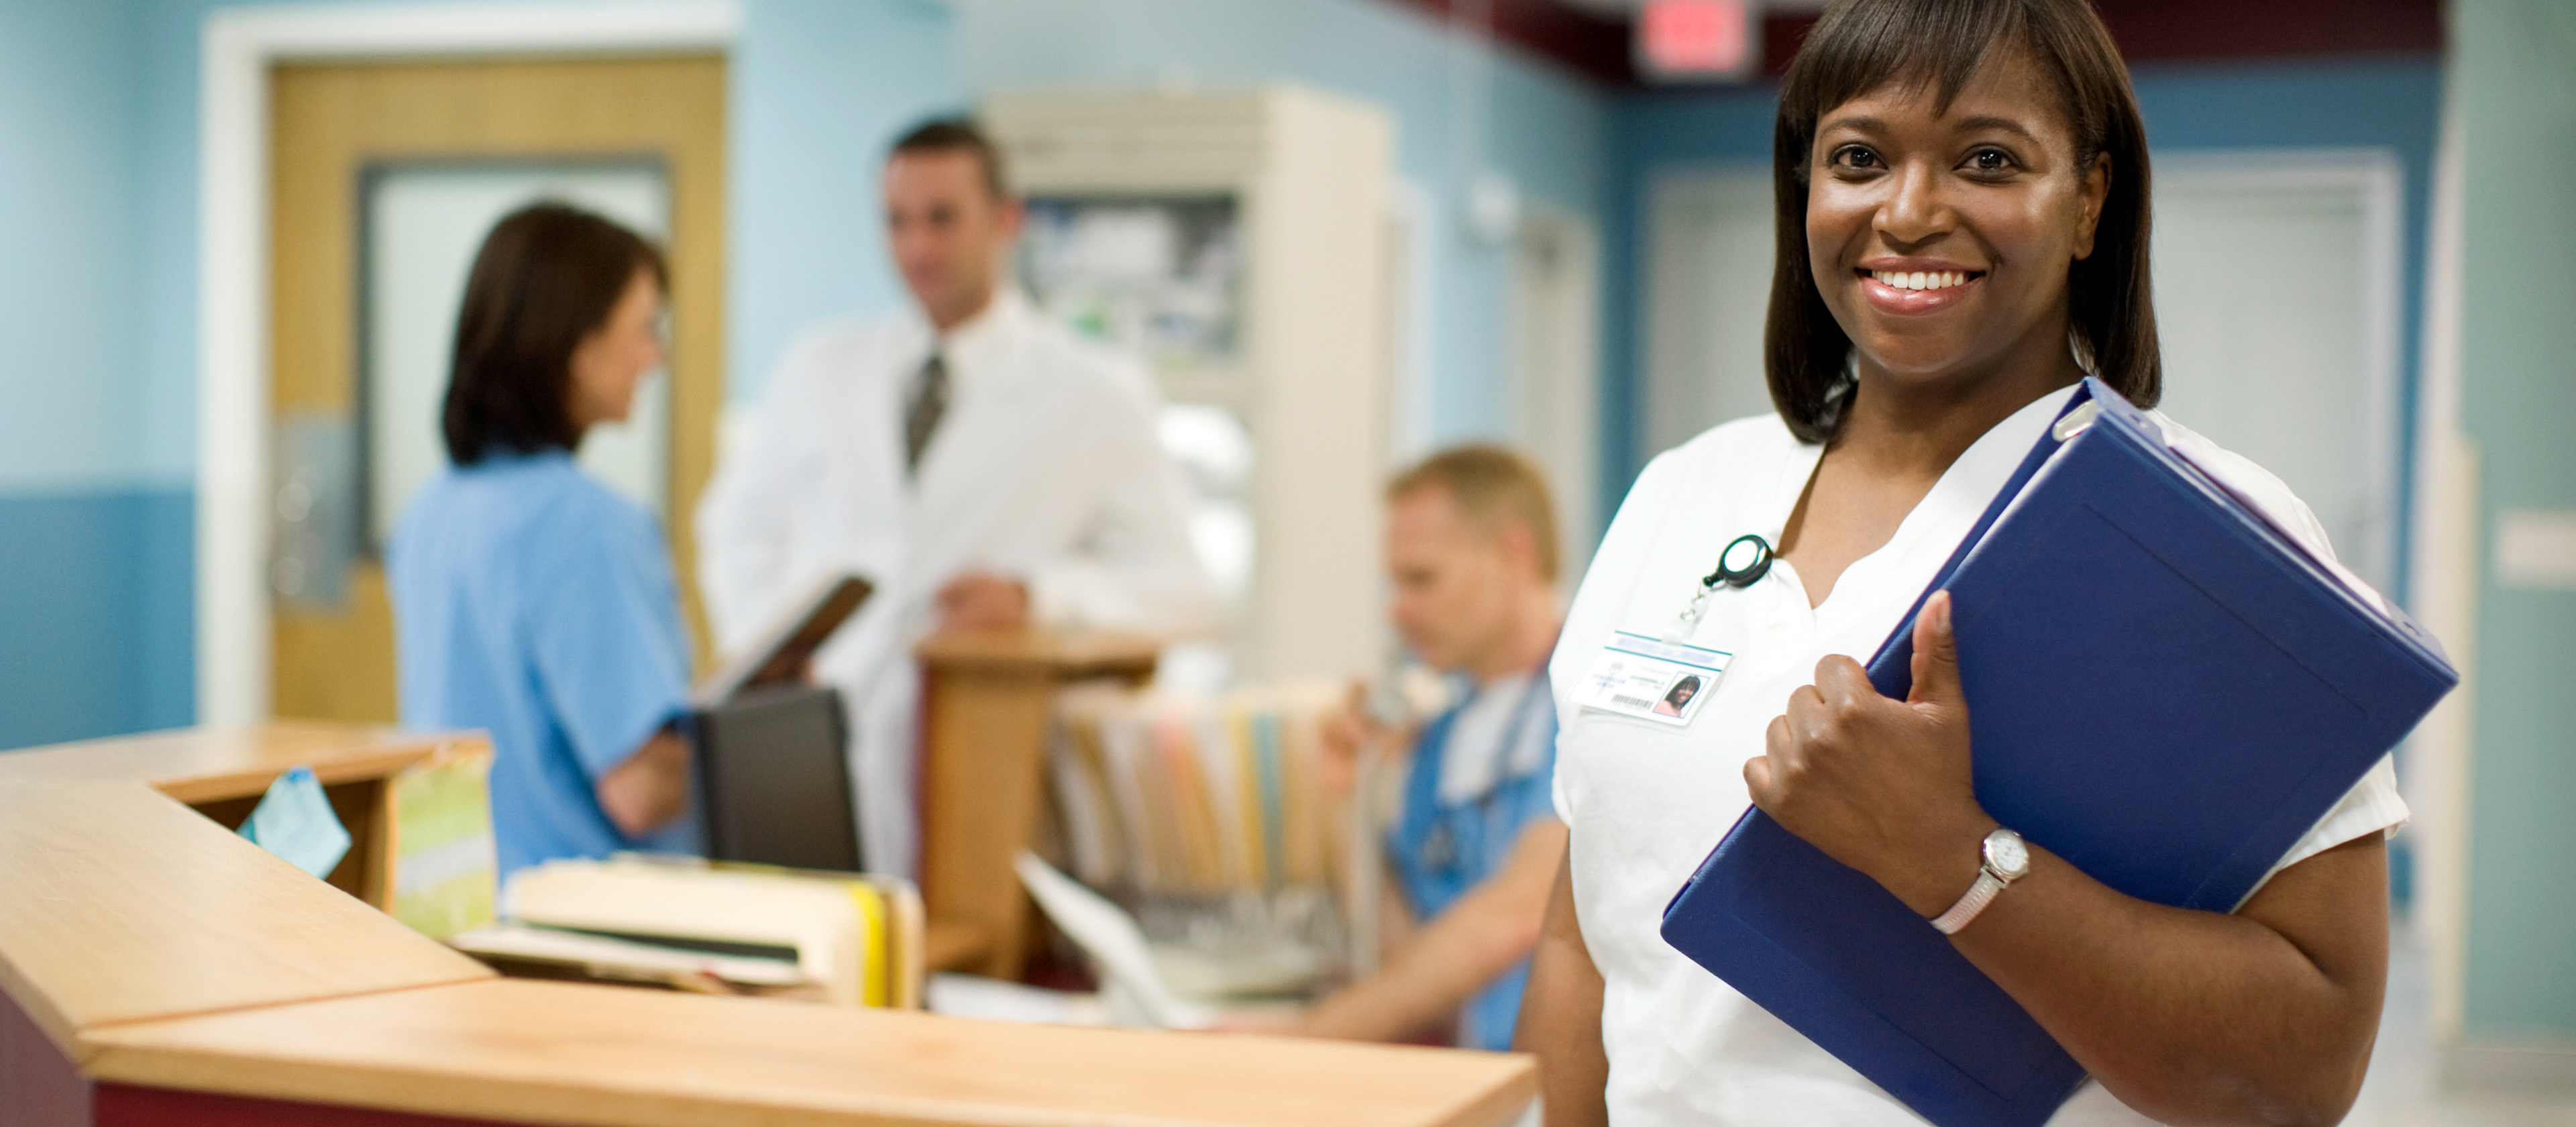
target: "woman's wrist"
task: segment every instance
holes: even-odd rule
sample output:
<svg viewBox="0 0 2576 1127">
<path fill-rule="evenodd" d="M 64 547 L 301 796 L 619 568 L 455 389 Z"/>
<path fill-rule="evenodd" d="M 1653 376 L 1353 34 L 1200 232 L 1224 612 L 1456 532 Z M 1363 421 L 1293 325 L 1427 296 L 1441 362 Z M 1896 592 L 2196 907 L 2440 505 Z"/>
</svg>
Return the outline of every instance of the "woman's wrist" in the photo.
<svg viewBox="0 0 2576 1127">
<path fill-rule="evenodd" d="M 1928 919 L 1939 916 L 1957 902 L 1974 884 L 1983 867 L 1983 839 L 2001 824 L 1979 808 L 1970 813 L 1943 821 L 1943 828 L 1927 831 L 1920 844 L 1874 868 L 1870 875 L 1911 908 Z"/>
</svg>

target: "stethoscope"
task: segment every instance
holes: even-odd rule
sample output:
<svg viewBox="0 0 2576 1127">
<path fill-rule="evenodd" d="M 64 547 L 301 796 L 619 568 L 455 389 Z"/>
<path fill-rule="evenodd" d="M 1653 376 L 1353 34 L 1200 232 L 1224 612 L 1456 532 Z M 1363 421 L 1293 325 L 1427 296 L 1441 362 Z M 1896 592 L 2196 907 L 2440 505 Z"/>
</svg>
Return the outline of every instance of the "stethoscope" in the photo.
<svg viewBox="0 0 2576 1127">
<path fill-rule="evenodd" d="M 1491 780 L 1485 793 L 1475 800 L 1476 817 L 1490 825 L 1492 805 L 1504 782 L 1509 757 L 1518 747 L 1530 717 L 1537 704 L 1554 705 L 1546 676 L 1542 672 L 1525 685 L 1522 698 L 1516 703 L 1512 720 L 1494 746 Z M 1423 844 L 1421 863 L 1426 871 L 1448 873 L 1454 870 L 1459 860 L 1456 838 L 1447 819 L 1435 816 L 1431 830 Z M 1448 735 L 1455 736 L 1454 719 Z"/>
<path fill-rule="evenodd" d="M 1765 576 L 1775 559 L 1774 550 L 1765 538 L 1756 534 L 1747 534 L 1730 541 L 1720 553 L 1715 569 L 1700 580 L 1692 596 L 1667 632 L 1667 640 L 1682 641 L 1689 637 L 1703 615 L 1709 595 L 1721 585 L 1737 589 L 1747 588 Z"/>
</svg>

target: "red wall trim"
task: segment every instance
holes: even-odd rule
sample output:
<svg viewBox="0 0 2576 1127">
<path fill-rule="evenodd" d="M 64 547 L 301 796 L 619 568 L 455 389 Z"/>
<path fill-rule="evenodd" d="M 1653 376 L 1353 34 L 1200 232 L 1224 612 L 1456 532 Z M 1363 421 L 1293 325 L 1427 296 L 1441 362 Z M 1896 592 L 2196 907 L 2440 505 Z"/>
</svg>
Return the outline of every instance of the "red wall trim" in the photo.
<svg viewBox="0 0 2576 1127">
<path fill-rule="evenodd" d="M 0 1123 L 12 1127 L 87 1127 L 91 1122 L 91 1086 L 76 1065 L 8 994 L 0 990 Z"/>
<path fill-rule="evenodd" d="M 109 1083 L 97 1085 L 95 1127 L 491 1127 L 504 1121 L 442 1117 L 332 1105 L 302 1103 Z"/>
<path fill-rule="evenodd" d="M 2130 62 L 2439 52 L 2445 47 L 2441 0 L 2097 0 L 2094 4 Z M 1631 20 L 1600 15 L 1553 0 L 1488 0 L 1494 36 L 1598 81 L 1617 86 L 1634 86 L 1641 82 L 1633 64 Z M 1779 77 L 1817 17 L 1810 13 L 1763 16 L 1763 74 Z M 1384 0 L 1448 23 L 1465 0 Z"/>
<path fill-rule="evenodd" d="M 2129 63 L 2206 60 L 2439 52 L 2444 48 L 2443 0 L 2194 0 L 2095 0 L 2095 6 Z M 1764 73 L 1771 78 L 1782 74 L 1817 17 L 1812 14 L 1766 16 L 1764 23 Z"/>
<path fill-rule="evenodd" d="M 1632 59 L 1631 21 L 1598 16 L 1553 0 L 1488 0 L 1493 36 L 1552 60 L 1596 81 L 1632 85 L 1638 82 Z M 1452 22 L 1463 0 L 1386 0 L 1396 6 L 1415 9 L 1445 24 Z"/>
</svg>

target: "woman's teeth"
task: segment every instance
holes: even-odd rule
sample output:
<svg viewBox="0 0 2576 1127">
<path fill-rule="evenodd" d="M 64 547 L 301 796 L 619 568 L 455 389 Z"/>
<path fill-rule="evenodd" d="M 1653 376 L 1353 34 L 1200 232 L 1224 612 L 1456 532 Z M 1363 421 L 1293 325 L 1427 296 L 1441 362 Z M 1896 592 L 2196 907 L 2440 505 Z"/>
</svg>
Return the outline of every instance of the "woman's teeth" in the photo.
<svg viewBox="0 0 2576 1127">
<path fill-rule="evenodd" d="M 1913 272 L 1891 272 L 1869 271 L 1870 276 L 1892 288 L 1911 290 L 1924 290 L 1943 289 L 1965 284 L 1970 277 L 1968 273 L 1955 271 Z"/>
</svg>

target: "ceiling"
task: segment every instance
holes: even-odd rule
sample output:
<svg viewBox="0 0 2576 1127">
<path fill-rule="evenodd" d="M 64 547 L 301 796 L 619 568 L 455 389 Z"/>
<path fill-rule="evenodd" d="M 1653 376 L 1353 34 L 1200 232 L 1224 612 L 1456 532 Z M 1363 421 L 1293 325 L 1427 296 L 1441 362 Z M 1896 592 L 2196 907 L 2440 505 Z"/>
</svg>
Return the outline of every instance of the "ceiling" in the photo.
<svg viewBox="0 0 2576 1127">
<path fill-rule="evenodd" d="M 2092 0 L 2130 62 L 2438 52 L 2443 49 L 2442 0 L 2131 0 Z M 1384 0 L 1446 22 L 1465 21 L 1478 15 L 1494 36 L 1598 81 L 1619 87 L 1642 84 L 1632 57 L 1632 25 L 1645 0 Z M 1763 78 L 1779 77 L 1826 0 L 1748 0 L 1760 9 Z"/>
</svg>

